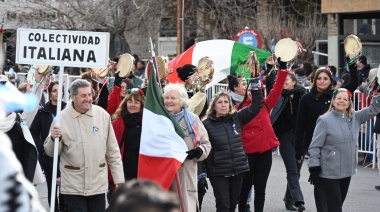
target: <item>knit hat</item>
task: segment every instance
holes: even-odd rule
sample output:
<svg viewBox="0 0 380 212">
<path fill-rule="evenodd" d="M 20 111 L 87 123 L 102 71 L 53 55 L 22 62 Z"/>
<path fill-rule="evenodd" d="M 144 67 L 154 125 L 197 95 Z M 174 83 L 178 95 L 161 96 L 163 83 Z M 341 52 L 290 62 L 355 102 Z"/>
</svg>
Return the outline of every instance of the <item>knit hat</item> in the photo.
<svg viewBox="0 0 380 212">
<path fill-rule="evenodd" d="M 184 82 L 192 75 L 196 72 L 196 67 L 194 65 L 190 64 L 185 64 L 184 66 L 177 68 L 178 77 Z"/>
<path fill-rule="evenodd" d="M 362 63 L 363 65 L 367 65 L 367 60 L 366 56 L 362 55 L 361 57 L 360 55 L 359 62 Z"/>
</svg>

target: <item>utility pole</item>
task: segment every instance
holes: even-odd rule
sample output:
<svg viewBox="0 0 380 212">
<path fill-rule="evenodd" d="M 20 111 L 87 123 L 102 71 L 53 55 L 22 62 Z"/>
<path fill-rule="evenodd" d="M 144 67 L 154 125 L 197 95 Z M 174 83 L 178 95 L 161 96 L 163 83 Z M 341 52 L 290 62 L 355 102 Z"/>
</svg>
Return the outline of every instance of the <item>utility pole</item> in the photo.
<svg viewBox="0 0 380 212">
<path fill-rule="evenodd" d="M 183 0 L 177 0 L 177 55 L 178 55 L 183 52 L 183 16 Z"/>
</svg>

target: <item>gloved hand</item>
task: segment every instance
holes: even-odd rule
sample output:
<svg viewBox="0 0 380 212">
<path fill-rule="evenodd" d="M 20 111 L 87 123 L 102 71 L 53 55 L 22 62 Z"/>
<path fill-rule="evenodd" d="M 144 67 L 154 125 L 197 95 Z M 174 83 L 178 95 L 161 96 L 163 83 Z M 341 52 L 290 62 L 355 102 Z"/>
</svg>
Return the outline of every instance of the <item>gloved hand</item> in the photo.
<svg viewBox="0 0 380 212">
<path fill-rule="evenodd" d="M 283 70 L 287 70 L 287 62 L 286 62 L 281 61 L 281 59 L 279 56 L 278 60 L 279 66 L 280 64 L 280 69 Z"/>
<path fill-rule="evenodd" d="M 200 180 L 199 178 L 198 185 L 204 189 L 204 190 L 208 190 L 208 184 L 206 178 L 201 178 Z"/>
<path fill-rule="evenodd" d="M 259 79 L 258 78 L 254 78 L 250 80 L 249 83 L 249 87 L 250 89 L 257 88 L 261 89 L 261 83 Z"/>
<path fill-rule="evenodd" d="M 120 88 L 121 81 L 124 79 L 120 77 L 118 73 L 116 74 L 115 75 L 114 86 L 119 86 Z"/>
<path fill-rule="evenodd" d="M 319 174 L 321 173 L 321 167 L 319 166 L 315 166 L 317 167 L 311 167 L 309 168 L 310 176 L 308 180 L 309 183 L 310 181 L 310 184 L 314 185 L 318 185 L 320 182 Z"/>
<path fill-rule="evenodd" d="M 195 148 L 186 152 L 187 154 L 188 152 L 188 156 L 185 158 L 191 160 L 195 158 L 197 159 L 200 158 L 203 153 L 203 150 L 201 148 L 197 147 L 198 148 Z"/>
</svg>

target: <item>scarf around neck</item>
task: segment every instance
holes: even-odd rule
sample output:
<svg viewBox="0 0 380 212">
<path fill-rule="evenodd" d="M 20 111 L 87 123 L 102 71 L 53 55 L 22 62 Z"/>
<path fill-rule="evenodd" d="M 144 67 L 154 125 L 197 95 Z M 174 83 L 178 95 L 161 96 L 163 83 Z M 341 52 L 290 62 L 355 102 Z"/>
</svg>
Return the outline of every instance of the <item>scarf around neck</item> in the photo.
<svg viewBox="0 0 380 212">
<path fill-rule="evenodd" d="M 200 145 L 200 140 L 195 123 L 195 122 L 190 111 L 188 109 L 184 108 L 182 108 L 182 109 L 179 113 L 175 114 L 171 114 L 175 120 L 179 123 L 182 118 L 184 117 L 189 133 L 190 134 L 194 144 L 194 147 L 196 147 Z"/>
<path fill-rule="evenodd" d="M 232 91 L 230 91 L 231 97 L 233 100 L 239 103 L 241 103 L 243 101 L 244 97 L 245 96 L 242 96 Z"/>
</svg>

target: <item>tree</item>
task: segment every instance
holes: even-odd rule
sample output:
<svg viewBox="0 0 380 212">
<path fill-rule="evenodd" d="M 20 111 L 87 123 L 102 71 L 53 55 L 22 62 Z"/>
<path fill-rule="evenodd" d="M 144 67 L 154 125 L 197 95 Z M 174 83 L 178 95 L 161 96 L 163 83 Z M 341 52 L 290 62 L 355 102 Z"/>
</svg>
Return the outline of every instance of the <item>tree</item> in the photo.
<svg viewBox="0 0 380 212">
<path fill-rule="evenodd" d="M 19 26 L 26 26 L 31 28 L 48 29 L 55 29 L 89 31 L 102 31 L 109 32 L 112 40 L 117 36 L 121 43 L 123 52 L 132 52 L 127 41 L 127 36 L 139 27 L 142 23 L 149 24 L 154 27 L 162 14 L 162 10 L 163 0 L 133 0 L 132 1 L 120 0 L 62 0 L 55 2 L 40 0 L 24 0 L 27 2 L 21 3 L 19 1 L 9 3 L 14 6 L 19 18 Z"/>
</svg>

